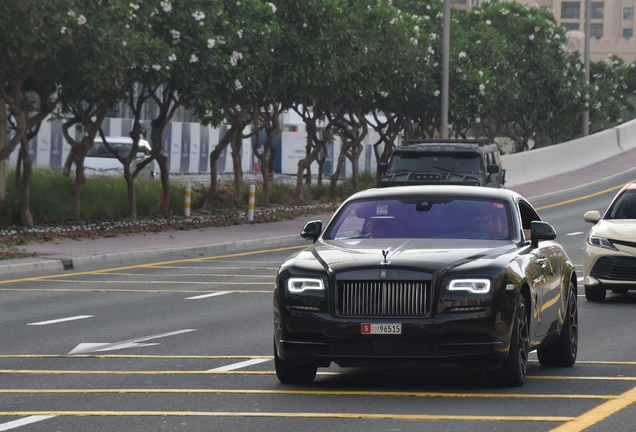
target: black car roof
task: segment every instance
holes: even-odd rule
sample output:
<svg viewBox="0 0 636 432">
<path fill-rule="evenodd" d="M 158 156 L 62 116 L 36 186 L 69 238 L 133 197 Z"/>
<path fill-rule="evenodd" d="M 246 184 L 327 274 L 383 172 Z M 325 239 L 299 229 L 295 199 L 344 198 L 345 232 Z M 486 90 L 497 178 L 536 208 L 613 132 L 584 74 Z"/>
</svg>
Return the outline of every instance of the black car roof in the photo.
<svg viewBox="0 0 636 432">
<path fill-rule="evenodd" d="M 508 189 L 500 188 L 491 188 L 472 186 L 434 185 L 412 185 L 410 186 L 397 186 L 389 188 L 375 188 L 359 192 L 351 196 L 347 201 L 351 200 L 377 198 L 384 199 L 388 198 L 411 197 L 415 195 L 459 196 L 472 197 L 484 199 L 516 200 L 522 197 L 515 192 Z"/>
</svg>

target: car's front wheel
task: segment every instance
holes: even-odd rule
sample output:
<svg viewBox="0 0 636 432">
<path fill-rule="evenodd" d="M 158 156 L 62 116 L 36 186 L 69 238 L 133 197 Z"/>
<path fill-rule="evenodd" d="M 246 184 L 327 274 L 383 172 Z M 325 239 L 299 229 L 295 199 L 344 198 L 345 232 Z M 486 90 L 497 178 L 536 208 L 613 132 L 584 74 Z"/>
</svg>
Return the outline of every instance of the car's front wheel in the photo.
<svg viewBox="0 0 636 432">
<path fill-rule="evenodd" d="M 315 378 L 317 370 L 317 366 L 303 365 L 295 365 L 289 362 L 287 362 L 279 358 L 275 344 L 274 345 L 274 360 L 277 377 L 281 383 L 288 384 L 300 384 L 313 382 Z"/>
<path fill-rule="evenodd" d="M 529 322 L 525 297 L 520 294 L 517 306 L 511 338 L 508 356 L 500 370 L 489 371 L 489 378 L 492 384 L 511 387 L 518 387 L 524 385 L 527 369 L 529 346 Z"/>
<path fill-rule="evenodd" d="M 542 366 L 569 367 L 573 365 L 576 361 L 578 346 L 578 311 L 576 294 L 572 283 L 570 283 L 570 292 L 564 321 L 561 333 L 559 337 L 555 343 L 539 349 L 537 351 L 539 361 Z"/>
<path fill-rule="evenodd" d="M 603 302 L 606 297 L 606 291 L 604 288 L 592 287 L 585 286 L 585 296 L 587 301 L 594 302 Z"/>
</svg>

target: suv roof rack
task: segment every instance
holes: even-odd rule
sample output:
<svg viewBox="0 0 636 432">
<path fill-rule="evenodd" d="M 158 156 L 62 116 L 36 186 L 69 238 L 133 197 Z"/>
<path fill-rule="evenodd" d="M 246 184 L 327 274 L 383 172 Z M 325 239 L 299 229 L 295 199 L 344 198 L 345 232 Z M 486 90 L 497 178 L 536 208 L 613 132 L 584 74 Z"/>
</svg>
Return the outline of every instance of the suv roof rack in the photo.
<svg viewBox="0 0 636 432">
<path fill-rule="evenodd" d="M 402 141 L 402 146 L 423 145 L 456 144 L 462 145 L 469 144 L 474 144 L 480 146 L 488 145 L 493 143 L 489 139 L 467 140 L 438 139 L 408 139 Z"/>
</svg>

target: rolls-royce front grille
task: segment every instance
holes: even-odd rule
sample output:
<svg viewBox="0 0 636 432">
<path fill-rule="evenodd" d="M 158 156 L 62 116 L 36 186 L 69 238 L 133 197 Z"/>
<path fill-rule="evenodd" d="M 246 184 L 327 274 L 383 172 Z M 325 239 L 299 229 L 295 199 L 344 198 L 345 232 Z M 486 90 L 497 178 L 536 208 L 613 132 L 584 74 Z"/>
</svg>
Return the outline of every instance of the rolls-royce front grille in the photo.
<svg viewBox="0 0 636 432">
<path fill-rule="evenodd" d="M 430 315 L 430 284 L 422 281 L 338 281 L 338 314 L 342 316 L 371 317 L 424 317 Z"/>
<path fill-rule="evenodd" d="M 602 279 L 620 281 L 636 281 L 636 258 L 632 257 L 624 257 L 606 256 L 600 258 L 595 264 L 591 272 L 591 276 L 597 279 Z"/>
</svg>

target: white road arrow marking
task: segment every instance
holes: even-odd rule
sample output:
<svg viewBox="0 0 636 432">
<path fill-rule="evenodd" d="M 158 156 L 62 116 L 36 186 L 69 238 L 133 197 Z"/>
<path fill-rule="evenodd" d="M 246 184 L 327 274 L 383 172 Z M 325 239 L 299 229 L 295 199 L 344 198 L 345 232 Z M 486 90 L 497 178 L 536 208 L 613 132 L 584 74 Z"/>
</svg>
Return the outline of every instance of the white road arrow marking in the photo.
<svg viewBox="0 0 636 432">
<path fill-rule="evenodd" d="M 158 345 L 160 343 L 152 343 L 144 344 L 140 343 L 148 340 L 170 336 L 189 332 L 196 331 L 196 329 L 187 329 L 183 330 L 165 333 L 118 342 L 112 343 L 81 343 L 68 354 L 76 354 L 92 352 L 107 351 L 129 348 L 143 347 L 144 346 Z"/>
<path fill-rule="evenodd" d="M 17 420 L 8 422 L 0 425 L 0 431 L 5 431 L 23 426 L 51 418 L 56 416 L 47 416 L 41 415 L 43 416 L 32 416 Z"/>
</svg>

